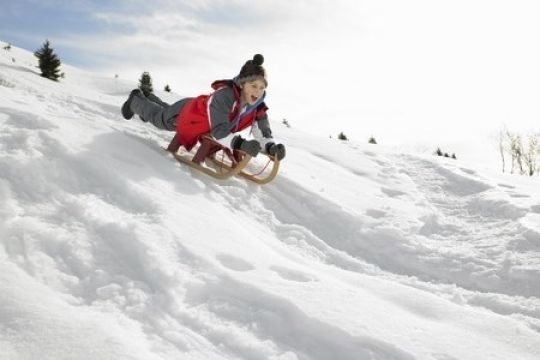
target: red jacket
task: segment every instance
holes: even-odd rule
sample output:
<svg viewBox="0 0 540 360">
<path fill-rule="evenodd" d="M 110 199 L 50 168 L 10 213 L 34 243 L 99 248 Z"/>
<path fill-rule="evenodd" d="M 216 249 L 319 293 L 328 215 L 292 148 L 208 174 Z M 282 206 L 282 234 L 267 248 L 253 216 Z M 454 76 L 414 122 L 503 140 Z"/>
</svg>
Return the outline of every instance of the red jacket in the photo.
<svg viewBox="0 0 540 360">
<path fill-rule="evenodd" d="M 181 144 L 189 151 L 197 144 L 199 138 L 203 135 L 211 132 L 211 123 L 208 113 L 208 109 L 213 93 L 209 95 L 201 95 L 188 101 L 181 110 L 178 115 L 176 121 L 176 130 Z M 233 107 L 229 110 L 228 118 L 230 122 L 235 120 L 240 110 L 240 88 L 231 80 L 221 80 L 213 82 L 212 87 L 216 91 L 224 87 L 232 87 L 235 100 Z M 255 120 L 263 117 L 268 109 L 263 102 L 258 106 L 242 116 L 239 123 L 231 132 L 234 133 L 243 130 L 252 125 Z"/>
</svg>

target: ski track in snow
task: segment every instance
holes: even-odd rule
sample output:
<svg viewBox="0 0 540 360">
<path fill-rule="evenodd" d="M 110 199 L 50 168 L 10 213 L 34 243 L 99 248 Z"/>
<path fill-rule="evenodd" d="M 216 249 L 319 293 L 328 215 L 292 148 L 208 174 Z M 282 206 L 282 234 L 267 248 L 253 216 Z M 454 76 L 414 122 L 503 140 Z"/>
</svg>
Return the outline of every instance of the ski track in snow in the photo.
<svg viewBox="0 0 540 360">
<path fill-rule="evenodd" d="M 421 359 L 502 358 L 523 344 L 519 354 L 532 359 L 539 353 L 540 340 L 540 201 L 506 182 L 489 181 L 473 170 L 417 156 L 381 152 L 354 145 L 330 144 L 324 152 L 316 141 L 298 142 L 304 135 L 284 134 L 290 152 L 280 175 L 271 185 L 260 187 L 237 178 L 219 183 L 179 165 L 160 149 L 172 135 L 137 121 L 123 122 L 118 107 L 130 88 L 107 80 L 84 78 L 80 86 L 91 83 L 97 88 L 89 95 L 75 85 L 68 91 L 39 77 L 25 65 L 0 64 L 0 96 L 7 100 L 0 102 L 0 171 L 1 261 L 2 285 L 13 296 L 0 296 L 0 358 L 66 358 L 70 350 L 48 346 L 66 335 L 63 326 L 90 338 L 81 351 L 103 344 L 90 359 L 107 353 L 130 359 L 172 358 L 215 359 Z M 482 318 L 498 325 L 491 339 L 501 347 L 491 349 L 481 333 L 485 331 Z M 14 302 L 40 288 L 42 301 Z M 46 310 L 56 314 L 66 312 L 75 322 L 54 319 Z M 48 339 L 37 326 L 53 326 Z M 444 343 L 445 335 L 466 345 Z M 24 337 L 39 335 L 33 345 Z M 129 352 L 134 338 L 138 346 Z M 100 336 L 89 336 L 99 328 Z M 76 330 L 77 321 L 85 325 Z"/>
<path fill-rule="evenodd" d="M 540 274 L 537 269 L 518 266 L 534 257 L 539 247 L 529 242 L 522 234 L 527 230 L 516 220 L 526 215 L 528 209 L 518 207 L 498 196 L 494 196 L 498 191 L 485 183 L 451 172 L 446 169 L 434 167 L 432 162 L 423 164 L 421 160 L 417 166 L 409 167 L 407 172 L 426 196 L 427 200 L 434 210 L 433 215 L 423 220 L 425 224 L 420 230 L 420 234 L 426 236 L 440 256 L 448 255 L 448 259 L 439 262 L 436 269 L 443 269 L 454 277 L 447 278 L 453 283 L 469 288 L 512 295 L 540 296 L 540 288 L 532 286 Z M 407 162 L 411 165 L 415 160 L 407 157 Z M 454 262 L 461 259 L 459 265 Z"/>
<path fill-rule="evenodd" d="M 392 171 L 407 174 L 426 198 L 420 200 L 431 209 L 430 215 L 418 220 L 424 224 L 413 233 L 407 234 L 387 225 L 391 217 L 383 211 L 370 209 L 365 216 L 347 214 L 339 205 L 326 200 L 285 179 L 279 180 L 286 183 L 263 199 L 257 210 L 260 221 L 273 227 L 277 237 L 308 257 L 352 271 L 396 278 L 408 284 L 411 277 L 421 280 L 419 287 L 438 292 L 452 284 L 457 285 L 448 296 L 462 301 L 470 297 L 470 303 L 504 314 L 520 314 L 533 317 L 532 322 L 538 330 L 540 311 L 527 297 L 538 297 L 540 288 L 534 285 L 539 274 L 537 267 L 520 266 L 538 257 L 538 245 L 529 241 L 525 235 L 527 231 L 516 219 L 524 216 L 527 211 L 501 199 L 491 200 L 488 192 L 494 190 L 490 185 L 437 167 L 433 162 L 406 156 L 401 168 Z M 370 217 L 377 219 L 384 218 L 385 222 L 375 225 L 369 222 Z M 384 193 L 404 195 L 401 191 L 383 190 Z M 279 226 L 273 225 L 274 221 L 273 216 L 277 218 Z M 290 213 L 283 214 L 283 209 L 292 209 Z M 236 199 L 239 204 L 249 199 Z M 337 234 L 335 228 L 341 229 Z"/>
</svg>

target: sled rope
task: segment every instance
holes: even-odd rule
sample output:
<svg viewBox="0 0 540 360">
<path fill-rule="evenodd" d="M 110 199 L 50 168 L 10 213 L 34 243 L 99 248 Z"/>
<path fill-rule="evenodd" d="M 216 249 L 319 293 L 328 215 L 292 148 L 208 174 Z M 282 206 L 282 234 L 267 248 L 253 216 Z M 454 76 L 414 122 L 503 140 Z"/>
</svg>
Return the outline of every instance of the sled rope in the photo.
<svg viewBox="0 0 540 360">
<path fill-rule="evenodd" d="M 268 161 L 265 166 L 264 166 L 260 172 L 256 173 L 250 174 L 250 176 L 257 176 L 261 174 L 265 171 L 269 164 L 270 164 L 271 160 L 268 160 Z"/>
</svg>

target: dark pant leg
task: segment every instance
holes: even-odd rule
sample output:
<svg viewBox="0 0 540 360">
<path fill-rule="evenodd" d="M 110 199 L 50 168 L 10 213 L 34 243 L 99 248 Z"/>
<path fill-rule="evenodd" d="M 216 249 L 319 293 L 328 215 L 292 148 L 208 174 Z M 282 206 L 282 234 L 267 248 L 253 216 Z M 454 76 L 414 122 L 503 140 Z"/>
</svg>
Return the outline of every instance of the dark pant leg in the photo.
<svg viewBox="0 0 540 360">
<path fill-rule="evenodd" d="M 176 128 L 175 123 L 177 115 L 190 98 L 183 99 L 171 105 L 164 103 L 159 104 L 154 101 L 151 101 L 143 96 L 135 96 L 131 104 L 131 110 L 147 122 L 151 123 L 158 128 L 171 131 L 175 131 Z"/>
<path fill-rule="evenodd" d="M 150 93 L 147 97 L 147 99 L 163 107 L 169 106 L 171 105 L 165 102 L 153 93 Z"/>
</svg>

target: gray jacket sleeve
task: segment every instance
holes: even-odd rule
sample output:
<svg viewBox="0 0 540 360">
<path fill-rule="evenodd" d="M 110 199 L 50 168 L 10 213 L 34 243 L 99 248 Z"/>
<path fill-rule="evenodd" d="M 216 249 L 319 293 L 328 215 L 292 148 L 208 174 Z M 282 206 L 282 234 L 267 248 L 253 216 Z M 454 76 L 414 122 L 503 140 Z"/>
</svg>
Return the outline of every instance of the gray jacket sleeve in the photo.
<svg viewBox="0 0 540 360">
<path fill-rule="evenodd" d="M 255 139 L 259 142 L 263 149 L 263 151 L 266 151 L 266 145 L 269 143 L 274 143 L 275 141 L 273 138 L 267 114 L 266 113 L 263 117 L 254 122 L 252 129 L 252 134 Z"/>
<path fill-rule="evenodd" d="M 268 115 L 265 113 L 263 117 L 260 119 L 258 119 L 256 123 L 258 128 L 260 131 L 263 138 L 270 139 L 272 138 L 272 133 L 269 122 Z"/>
<path fill-rule="evenodd" d="M 211 133 L 212 137 L 225 146 L 230 147 L 235 134 L 231 134 L 229 127 L 229 115 L 235 103 L 233 89 L 225 87 L 216 91 L 209 100 L 208 111 Z M 267 115 L 265 114 L 262 118 L 258 119 L 254 122 L 252 130 L 254 136 L 261 144 L 263 146 L 268 142 L 273 142 L 272 133 Z"/>
<path fill-rule="evenodd" d="M 225 87 L 218 90 L 211 96 L 208 107 L 208 112 L 212 137 L 219 140 L 226 137 L 230 134 L 229 125 L 229 115 L 234 105 L 234 96 L 233 91 L 230 87 Z"/>
</svg>

